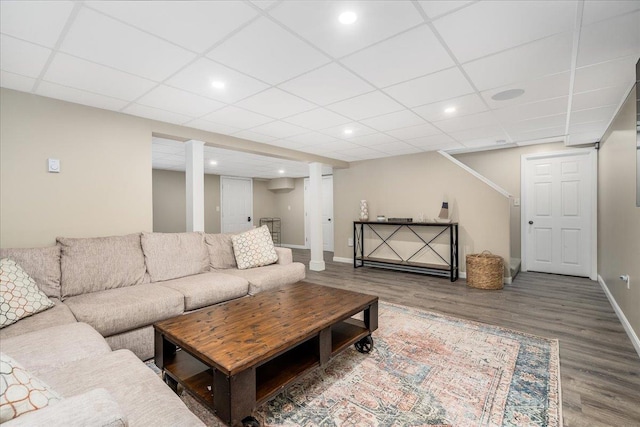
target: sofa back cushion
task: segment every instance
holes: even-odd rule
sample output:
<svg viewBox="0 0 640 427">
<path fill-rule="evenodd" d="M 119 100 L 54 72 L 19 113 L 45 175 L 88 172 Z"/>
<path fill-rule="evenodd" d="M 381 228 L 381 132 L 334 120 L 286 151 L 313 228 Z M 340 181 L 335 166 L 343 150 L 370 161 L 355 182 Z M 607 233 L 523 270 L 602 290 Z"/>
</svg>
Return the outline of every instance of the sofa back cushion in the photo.
<svg viewBox="0 0 640 427">
<path fill-rule="evenodd" d="M 204 239 L 204 233 L 191 232 L 187 233 L 142 233 L 142 246 L 148 272 L 152 282 L 168 280 L 209 271 L 209 254 Z"/>
<path fill-rule="evenodd" d="M 140 234 L 128 234 L 130 235 L 92 238 L 65 238 L 59 237 L 57 241 L 61 248 L 61 289 L 63 298 L 88 293 L 140 284 L 144 282 L 146 269 L 144 256 L 140 240 Z"/>
<path fill-rule="evenodd" d="M 61 295 L 60 284 L 61 277 L 60 260 L 60 246 L 52 246 L 52 247 L 21 249 L 0 249 L 0 258 L 8 258 L 13 260 L 35 281 L 37 285 L 47 296 L 60 299 Z"/>
<path fill-rule="evenodd" d="M 205 241 L 208 249 L 210 265 L 212 269 L 223 269 L 236 268 L 237 266 L 233 248 L 232 239 L 233 234 L 205 234 Z"/>
</svg>

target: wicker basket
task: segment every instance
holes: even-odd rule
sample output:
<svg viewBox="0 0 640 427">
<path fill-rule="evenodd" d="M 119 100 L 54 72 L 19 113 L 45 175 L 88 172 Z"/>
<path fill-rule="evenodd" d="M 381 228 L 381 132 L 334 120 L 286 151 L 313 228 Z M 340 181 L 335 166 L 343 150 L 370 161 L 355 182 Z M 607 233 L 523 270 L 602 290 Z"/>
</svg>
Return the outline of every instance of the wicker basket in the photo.
<svg viewBox="0 0 640 427">
<path fill-rule="evenodd" d="M 467 286 L 480 289 L 490 289 L 494 290 L 503 288 L 503 259 L 499 256 L 491 254 L 489 251 L 485 251 L 480 254 L 470 254 L 466 256 L 466 262 Z"/>
</svg>

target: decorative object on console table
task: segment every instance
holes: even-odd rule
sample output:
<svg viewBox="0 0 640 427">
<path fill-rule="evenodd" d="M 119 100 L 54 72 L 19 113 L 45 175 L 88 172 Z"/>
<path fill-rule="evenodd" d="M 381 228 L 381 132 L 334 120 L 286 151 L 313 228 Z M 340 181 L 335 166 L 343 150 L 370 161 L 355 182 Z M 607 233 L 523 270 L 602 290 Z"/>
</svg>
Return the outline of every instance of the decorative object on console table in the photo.
<svg viewBox="0 0 640 427">
<path fill-rule="evenodd" d="M 494 255 L 490 252 L 486 250 L 479 254 L 470 254 L 466 256 L 466 260 L 467 286 L 480 289 L 488 289 L 495 290 L 503 288 L 503 272 L 504 274 L 503 260 L 500 256 Z"/>
<path fill-rule="evenodd" d="M 441 209 L 438 218 L 436 218 L 436 222 L 446 223 L 450 222 L 448 206 L 448 202 L 444 201 L 443 201 Z"/>
<path fill-rule="evenodd" d="M 380 222 L 386 222 L 387 220 L 385 216 L 383 215 L 378 215 L 377 217 L 377 221 Z"/>
<path fill-rule="evenodd" d="M 363 221 L 367 221 L 369 217 L 368 206 L 368 204 L 367 200 L 361 200 L 360 203 L 360 220 Z"/>
</svg>

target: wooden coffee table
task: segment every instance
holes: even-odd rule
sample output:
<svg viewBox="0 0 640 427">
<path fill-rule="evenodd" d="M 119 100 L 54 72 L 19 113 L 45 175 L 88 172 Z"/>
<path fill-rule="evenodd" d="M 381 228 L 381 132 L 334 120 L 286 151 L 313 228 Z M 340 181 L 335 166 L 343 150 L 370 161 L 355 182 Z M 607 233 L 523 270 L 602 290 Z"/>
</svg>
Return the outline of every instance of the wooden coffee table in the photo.
<svg viewBox="0 0 640 427">
<path fill-rule="evenodd" d="M 272 398 L 298 377 L 316 367 L 325 365 L 329 360 L 352 344 L 361 352 L 368 353 L 374 344 L 370 334 L 378 327 L 378 297 L 304 282 L 300 282 L 292 285 L 227 302 L 195 312 L 155 323 L 155 363 L 163 372 L 165 381 L 176 391 L 178 382 L 203 403 L 213 409 L 217 416 L 230 425 L 258 426 L 257 420 L 249 415 L 257 406 Z M 351 316 L 364 311 L 364 321 L 356 320 Z"/>
</svg>

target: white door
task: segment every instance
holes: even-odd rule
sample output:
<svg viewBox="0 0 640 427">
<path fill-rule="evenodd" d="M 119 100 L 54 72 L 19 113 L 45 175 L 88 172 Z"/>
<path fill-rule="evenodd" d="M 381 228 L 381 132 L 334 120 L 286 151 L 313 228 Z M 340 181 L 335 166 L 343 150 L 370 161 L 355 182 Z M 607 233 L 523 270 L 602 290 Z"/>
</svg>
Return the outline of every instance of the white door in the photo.
<svg viewBox="0 0 640 427">
<path fill-rule="evenodd" d="M 596 179 L 597 175 L 596 150 L 586 150 L 534 155 L 525 155 L 522 159 L 522 229 L 523 271 L 531 271 L 589 277 L 595 280 L 596 274 Z"/>
<path fill-rule="evenodd" d="M 322 181 L 322 195 L 323 199 L 322 208 L 323 242 L 323 251 L 334 251 L 334 242 L 333 225 L 334 221 L 333 214 L 333 176 L 323 176 Z M 304 184 L 304 201 L 305 223 L 305 247 L 309 248 L 309 227 L 308 204 L 309 196 L 308 192 L 309 184 L 309 179 L 305 177 Z"/>
<path fill-rule="evenodd" d="M 221 203 L 222 207 L 221 218 L 221 229 L 222 233 L 238 233 L 252 228 L 253 224 L 252 201 L 253 201 L 252 178 L 227 177 L 221 176 Z"/>
</svg>

